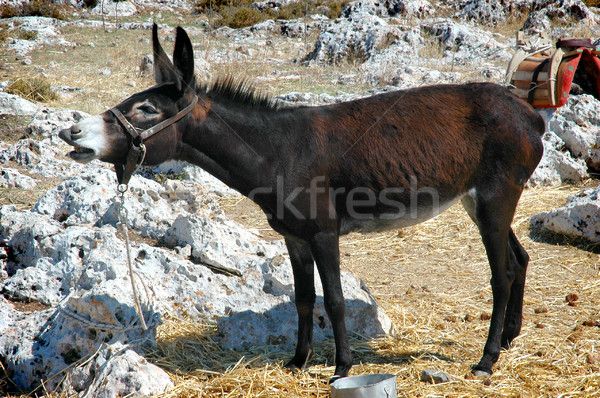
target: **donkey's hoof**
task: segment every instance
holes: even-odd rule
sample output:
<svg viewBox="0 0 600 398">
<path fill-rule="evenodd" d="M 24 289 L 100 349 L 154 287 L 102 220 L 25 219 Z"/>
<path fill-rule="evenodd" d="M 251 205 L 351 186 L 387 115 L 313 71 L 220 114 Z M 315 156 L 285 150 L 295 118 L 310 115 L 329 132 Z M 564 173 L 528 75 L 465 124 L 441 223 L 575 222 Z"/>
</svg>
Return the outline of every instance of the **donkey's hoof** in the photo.
<svg viewBox="0 0 600 398">
<path fill-rule="evenodd" d="M 473 369 L 471 373 L 475 378 L 487 378 L 491 376 L 492 374 L 493 373 L 484 370 L 478 369 Z"/>
<path fill-rule="evenodd" d="M 330 385 L 337 380 L 338 380 L 344 377 L 345 376 L 335 375 L 329 379 L 329 383 Z"/>
<path fill-rule="evenodd" d="M 285 368 L 289 370 L 293 374 L 295 375 L 301 372 L 302 368 L 299 367 L 292 362 L 290 362 L 285 365 Z"/>
</svg>

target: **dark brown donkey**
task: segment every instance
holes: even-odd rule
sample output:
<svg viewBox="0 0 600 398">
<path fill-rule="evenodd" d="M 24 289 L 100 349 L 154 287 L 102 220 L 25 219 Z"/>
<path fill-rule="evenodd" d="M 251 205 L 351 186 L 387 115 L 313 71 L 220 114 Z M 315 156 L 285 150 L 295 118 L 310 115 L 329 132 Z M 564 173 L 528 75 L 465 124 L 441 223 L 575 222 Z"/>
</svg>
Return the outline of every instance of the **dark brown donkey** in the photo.
<svg viewBox="0 0 600 398">
<path fill-rule="evenodd" d="M 346 377 L 352 364 L 344 317 L 344 301 L 340 279 L 339 236 L 353 230 L 366 232 L 417 224 L 438 214 L 460 199 L 478 227 L 489 259 L 494 303 L 488 338 L 480 361 L 474 368 L 475 373 L 490 373 L 501 352 L 520 333 L 524 287 L 528 257 L 510 226 L 523 187 L 541 159 L 543 148 L 540 136 L 544 131 L 544 121 L 530 106 L 496 84 L 442 85 L 392 92 L 354 101 L 318 107 L 285 107 L 259 95 L 235 78 L 221 79 L 207 86 L 195 83 L 192 43 L 183 28 L 177 28 L 173 64 L 160 46 L 156 26 L 152 30 L 156 86 L 136 94 L 99 116 L 91 117 L 60 133 L 62 139 L 76 148 L 69 154 L 75 161 L 86 162 L 96 158 L 116 165 L 120 182 L 126 182 L 139 163 L 155 165 L 173 158 L 195 163 L 257 203 L 266 214 L 273 229 L 285 236 L 295 279 L 295 302 L 298 313 L 298 344 L 289 368 L 304 366 L 313 348 L 314 262 L 323 283 L 326 310 L 333 326 L 336 346 L 336 377 Z"/>
</svg>

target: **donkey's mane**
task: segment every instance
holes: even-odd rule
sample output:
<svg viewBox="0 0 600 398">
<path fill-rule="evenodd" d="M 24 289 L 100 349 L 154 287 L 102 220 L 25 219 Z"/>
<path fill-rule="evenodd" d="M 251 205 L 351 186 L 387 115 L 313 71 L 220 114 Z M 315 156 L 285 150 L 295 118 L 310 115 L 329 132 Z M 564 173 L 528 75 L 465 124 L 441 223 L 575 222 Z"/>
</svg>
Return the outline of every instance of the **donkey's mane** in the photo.
<svg viewBox="0 0 600 398">
<path fill-rule="evenodd" d="M 232 74 L 219 77 L 210 83 L 202 84 L 198 84 L 198 91 L 206 93 L 209 97 L 216 98 L 223 98 L 236 103 L 256 107 L 264 107 L 275 110 L 281 107 L 281 103 L 266 93 L 259 91 L 246 79 L 234 77 Z"/>
</svg>

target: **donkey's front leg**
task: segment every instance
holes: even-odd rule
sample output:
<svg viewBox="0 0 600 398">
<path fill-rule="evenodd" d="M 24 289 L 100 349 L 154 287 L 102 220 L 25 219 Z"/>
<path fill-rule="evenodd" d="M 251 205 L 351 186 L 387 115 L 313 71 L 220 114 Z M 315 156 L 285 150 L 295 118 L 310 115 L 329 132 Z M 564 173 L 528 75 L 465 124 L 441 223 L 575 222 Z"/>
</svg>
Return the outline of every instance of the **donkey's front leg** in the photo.
<svg viewBox="0 0 600 398">
<path fill-rule="evenodd" d="M 345 304 L 341 285 L 339 255 L 339 237 L 337 233 L 333 232 L 320 232 L 315 235 L 311 241 L 311 248 L 323 286 L 325 308 L 332 325 L 336 347 L 336 367 L 333 380 L 342 377 L 346 377 L 352 365 L 352 355 L 350 351 L 345 323 Z"/>
<path fill-rule="evenodd" d="M 295 300 L 298 316 L 298 337 L 295 356 L 286 366 L 292 370 L 301 369 L 306 363 L 312 353 L 313 347 L 313 310 L 316 296 L 314 282 L 314 262 L 309 243 L 295 239 L 286 238 L 285 242 L 289 253 L 295 282 Z"/>
</svg>

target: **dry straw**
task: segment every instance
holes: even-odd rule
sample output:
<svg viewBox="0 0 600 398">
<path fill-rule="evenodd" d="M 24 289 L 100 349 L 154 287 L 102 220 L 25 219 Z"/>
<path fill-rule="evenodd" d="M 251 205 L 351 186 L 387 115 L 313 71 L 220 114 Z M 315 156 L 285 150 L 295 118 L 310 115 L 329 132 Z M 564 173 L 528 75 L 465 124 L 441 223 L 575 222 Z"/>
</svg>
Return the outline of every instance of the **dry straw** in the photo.
<svg viewBox="0 0 600 398">
<path fill-rule="evenodd" d="M 513 223 L 515 230 L 531 257 L 525 300 L 523 330 L 510 350 L 503 352 L 491 378 L 475 379 L 470 377 L 470 366 L 478 361 L 487 333 L 491 301 L 488 264 L 477 231 L 460 206 L 456 206 L 434 220 L 402 231 L 370 235 L 351 235 L 344 238 L 341 245 L 343 266 L 365 280 L 371 291 L 396 324 L 396 335 L 370 340 L 355 336 L 351 342 L 355 358 L 352 374 L 396 373 L 399 396 L 505 397 L 600 396 L 600 290 L 598 246 L 548 235 L 542 236 L 528 229 L 531 215 L 563 205 L 568 195 L 579 192 L 584 186 L 568 186 L 555 188 L 534 188 L 525 191 Z M 210 320 L 197 321 L 169 316 L 159 330 L 159 349 L 149 357 L 171 374 L 176 386 L 161 397 L 329 397 L 327 381 L 333 372 L 334 345 L 329 341 L 318 345 L 306 371 L 293 374 L 281 366 L 293 353 L 270 352 L 270 347 L 256 347 L 245 352 L 224 351 L 213 339 L 217 329 Z M 436 385 L 420 382 L 420 372 L 427 368 L 442 370 L 450 376 L 450 382 Z M 265 221 L 253 218 L 247 225 L 266 231 Z M 241 205 L 254 214 L 255 209 L 251 203 L 236 203 L 237 210 Z M 569 305 L 567 294 L 577 294 L 577 299 Z M 224 209 L 233 209 L 224 201 Z"/>
</svg>

